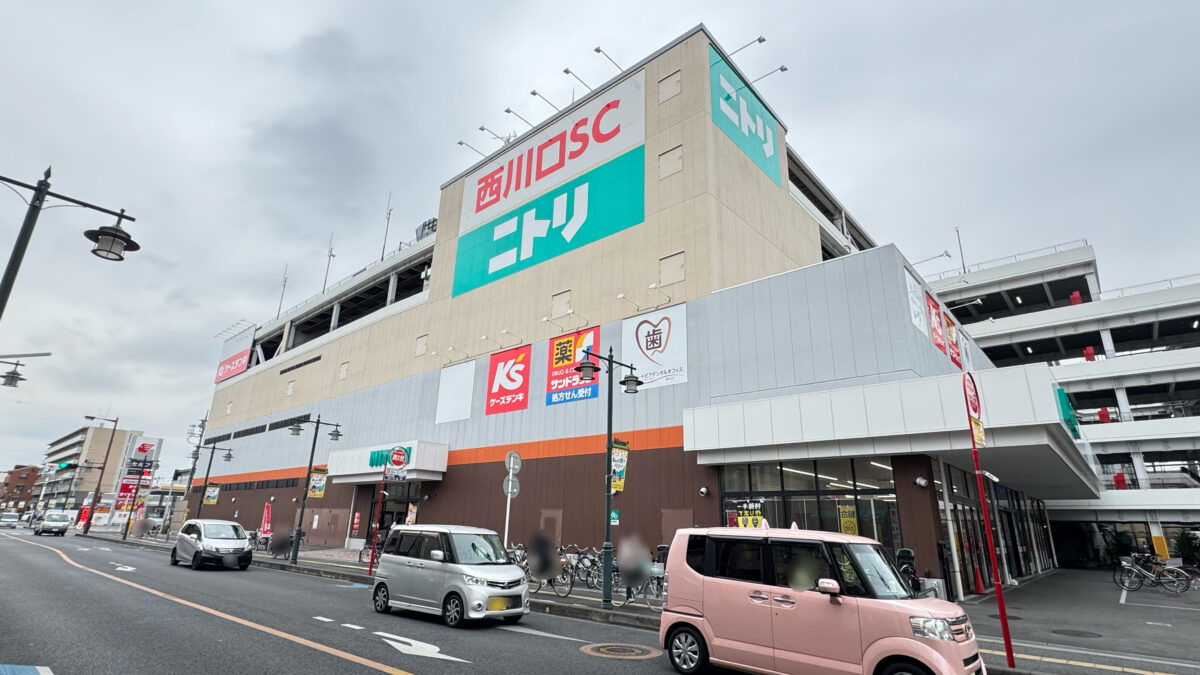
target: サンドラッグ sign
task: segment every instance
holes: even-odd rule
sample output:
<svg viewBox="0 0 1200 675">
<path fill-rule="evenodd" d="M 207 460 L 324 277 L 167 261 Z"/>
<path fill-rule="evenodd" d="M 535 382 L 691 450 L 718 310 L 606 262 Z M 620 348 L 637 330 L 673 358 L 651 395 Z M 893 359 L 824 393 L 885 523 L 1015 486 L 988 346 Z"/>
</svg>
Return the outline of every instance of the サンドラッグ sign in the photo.
<svg viewBox="0 0 1200 675">
<path fill-rule="evenodd" d="M 599 339 L 599 327 L 592 327 L 548 340 L 548 362 L 545 405 L 552 405 L 597 397 L 599 386 L 595 380 L 590 383 L 580 381 L 580 374 L 575 369 L 583 360 L 598 362 L 596 358 L 583 356 L 586 349 L 595 352 Z"/>
</svg>

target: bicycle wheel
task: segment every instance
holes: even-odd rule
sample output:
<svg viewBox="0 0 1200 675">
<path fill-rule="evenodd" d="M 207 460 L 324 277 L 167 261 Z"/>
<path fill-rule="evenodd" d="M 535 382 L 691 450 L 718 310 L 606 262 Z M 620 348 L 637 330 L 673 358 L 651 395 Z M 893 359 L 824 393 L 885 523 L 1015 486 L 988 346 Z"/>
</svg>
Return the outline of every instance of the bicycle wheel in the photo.
<svg viewBox="0 0 1200 675">
<path fill-rule="evenodd" d="M 1190 576 L 1190 590 L 1200 590 L 1200 568 L 1192 566 L 1185 566 L 1179 569 L 1181 569 Z"/>
<path fill-rule="evenodd" d="M 557 596 L 565 598 L 570 595 L 574 585 L 574 575 L 569 567 L 565 566 L 555 578 L 551 580 L 551 586 Z"/>
<path fill-rule="evenodd" d="M 1113 569 L 1113 575 L 1112 573 L 1113 582 L 1119 586 L 1121 585 L 1120 579 L 1123 572 L 1126 568 L 1120 565 Z"/>
<path fill-rule="evenodd" d="M 641 591 L 641 587 L 633 588 L 624 585 L 618 592 L 615 582 L 612 593 L 612 599 L 614 607 L 624 607 L 635 599 Z"/>
<path fill-rule="evenodd" d="M 1140 589 L 1144 581 L 1141 575 L 1132 567 L 1122 568 L 1118 583 L 1123 589 L 1130 591 L 1136 591 Z"/>
<path fill-rule="evenodd" d="M 1160 582 L 1166 590 L 1176 594 L 1182 594 L 1190 587 L 1191 579 L 1184 571 L 1178 568 L 1165 568 L 1159 573 Z"/>
<path fill-rule="evenodd" d="M 655 577 L 648 581 L 644 589 L 643 597 L 648 607 L 652 610 L 658 613 L 662 612 L 666 597 L 666 585 L 665 578 Z"/>
</svg>

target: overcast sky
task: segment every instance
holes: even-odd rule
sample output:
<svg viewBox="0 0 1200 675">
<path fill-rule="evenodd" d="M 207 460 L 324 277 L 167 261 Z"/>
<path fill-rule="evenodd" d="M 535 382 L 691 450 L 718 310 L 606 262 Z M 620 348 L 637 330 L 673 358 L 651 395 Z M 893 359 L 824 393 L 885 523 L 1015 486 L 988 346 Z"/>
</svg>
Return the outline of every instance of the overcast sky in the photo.
<svg viewBox="0 0 1200 675">
<path fill-rule="evenodd" d="M 122 425 L 166 438 L 166 467 L 185 465 L 185 429 L 207 411 L 220 344 L 213 336 L 240 319 L 259 323 L 275 315 L 285 263 L 290 265 L 285 307 L 320 291 L 331 231 L 336 252 L 330 280 L 346 277 L 380 255 L 388 192 L 394 209 L 389 250 L 437 211 L 439 185 L 479 158 L 456 140 L 490 151 L 498 145 L 476 129 L 482 123 L 501 133 L 524 127 L 502 111 L 509 106 L 537 122 L 553 110 L 527 93 L 535 87 L 562 106 L 581 86 L 560 71 L 569 66 L 593 86 L 617 71 L 591 48 L 600 45 L 622 65 L 629 66 L 702 21 L 728 51 L 762 34 L 768 39 L 737 54 L 738 65 L 753 78 L 785 63 L 789 70 L 759 82 L 759 90 L 790 129 L 788 141 L 879 243 L 894 242 L 914 261 L 950 248 L 956 258 L 921 265 L 927 274 L 958 264 L 953 227 L 960 226 L 968 264 L 1084 237 L 1096 247 L 1104 289 L 1196 273 L 1200 239 L 1194 222 L 1200 111 L 1200 2 L 1064 2 L 711 3 L 689 2 L 532 3 L 291 2 L 217 3 L 7 3 L 0 30 L 0 174 L 31 183 L 53 164 L 53 190 L 136 216 L 128 228 L 144 248 L 119 265 L 93 258 L 81 231 L 112 222 L 105 216 L 70 207 L 45 210 L 0 327 L 0 353 L 53 351 L 54 357 L 29 362 L 21 388 L 0 390 L 0 467 L 40 462 L 47 443 L 78 427 L 85 413 L 122 417 Z M 0 187 L 0 256 L 6 256 L 26 208 L 14 193 Z"/>
</svg>

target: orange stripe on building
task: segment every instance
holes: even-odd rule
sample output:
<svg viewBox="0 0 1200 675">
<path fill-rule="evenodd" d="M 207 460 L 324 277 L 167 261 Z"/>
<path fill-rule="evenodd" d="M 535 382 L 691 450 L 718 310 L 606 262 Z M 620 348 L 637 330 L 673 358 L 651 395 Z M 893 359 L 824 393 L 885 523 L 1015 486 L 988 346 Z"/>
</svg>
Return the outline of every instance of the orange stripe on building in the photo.
<svg viewBox="0 0 1200 675">
<path fill-rule="evenodd" d="M 601 454 L 606 452 L 606 434 L 583 436 L 454 450 L 450 450 L 447 462 L 449 466 L 502 462 L 509 451 L 515 450 L 526 460 Z M 654 450 L 683 447 L 683 426 L 674 426 L 631 431 L 614 432 L 614 437 L 629 444 L 631 451 Z M 272 470 L 210 477 L 212 483 L 232 483 L 293 478 L 303 478 L 306 472 L 305 466 Z M 203 479 L 193 480 L 193 485 L 203 485 Z"/>
</svg>

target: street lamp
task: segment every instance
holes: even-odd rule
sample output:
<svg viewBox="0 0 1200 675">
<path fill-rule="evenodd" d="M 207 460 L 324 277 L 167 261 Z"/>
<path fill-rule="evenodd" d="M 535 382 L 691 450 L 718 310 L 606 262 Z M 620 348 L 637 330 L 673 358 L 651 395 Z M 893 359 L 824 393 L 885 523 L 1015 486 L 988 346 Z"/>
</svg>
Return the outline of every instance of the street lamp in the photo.
<svg viewBox="0 0 1200 675">
<path fill-rule="evenodd" d="M 303 493 L 297 524 L 292 539 L 290 560 L 291 564 L 297 564 L 300 542 L 303 535 L 303 522 L 316 447 L 321 425 L 334 427 L 329 434 L 330 440 L 337 442 L 342 436 L 340 429 L 340 424 L 321 421 L 320 414 L 316 420 L 298 420 L 288 428 L 292 436 L 299 436 L 302 431 L 302 424 L 314 424 L 314 432 L 306 474 L 304 482 L 301 486 Z"/>
<path fill-rule="evenodd" d="M 200 518 L 204 502 L 205 492 L 208 486 L 212 463 L 216 450 L 223 450 L 227 452 L 223 458 L 226 462 L 231 461 L 233 457 L 231 448 L 217 448 L 215 441 L 208 446 L 210 450 L 210 458 L 207 467 L 199 505 L 197 509 L 196 518 Z M 200 448 L 205 446 L 197 446 L 197 454 Z"/>
<path fill-rule="evenodd" d="M 0 361 L 0 364 L 10 365 L 14 367 L 10 371 L 6 372 L 3 376 L 2 386 L 11 387 L 17 387 L 18 383 L 26 379 L 19 373 L 18 368 L 25 364 L 18 362 Z"/>
<path fill-rule="evenodd" d="M 125 215 L 124 210 L 116 212 L 50 191 L 51 168 L 47 168 L 42 179 L 37 182 L 36 186 L 2 176 L 0 182 L 33 191 L 33 196 L 28 203 L 28 208 L 0 284 L 0 316 L 1 318 L 14 285 L 17 274 L 32 236 L 39 216 L 49 196 L 72 204 L 116 217 L 116 224 L 85 232 L 85 237 L 94 242 L 93 254 L 107 260 L 119 261 L 124 259 L 124 252 L 139 250 L 139 246 L 121 226 L 122 219 L 135 223 L 135 218 Z"/>
<path fill-rule="evenodd" d="M 607 402 L 607 428 L 606 461 L 607 471 L 604 519 L 605 525 L 605 537 L 602 547 L 602 575 L 603 579 L 601 608 L 606 609 L 613 609 L 612 598 L 612 575 L 613 547 L 611 539 L 612 479 L 613 429 L 613 370 L 618 366 L 629 368 L 629 374 L 619 382 L 625 387 L 625 393 L 636 394 L 643 383 L 634 374 L 635 367 L 615 360 L 611 346 L 607 357 L 595 353 L 589 350 L 584 350 L 585 357 L 593 357 L 606 362 L 609 379 Z M 595 374 L 599 369 L 597 363 L 586 359 L 574 369 L 580 373 L 580 382 L 591 382 L 595 380 Z"/>
<path fill-rule="evenodd" d="M 113 442 L 119 426 L 119 418 L 112 419 L 89 415 L 84 418 L 89 421 L 109 422 L 113 425 L 103 460 L 101 465 L 96 487 L 93 496 L 91 510 L 83 529 L 83 535 L 89 534 L 91 526 L 101 501 L 103 492 L 102 485 L 107 462 L 112 448 Z"/>
</svg>

